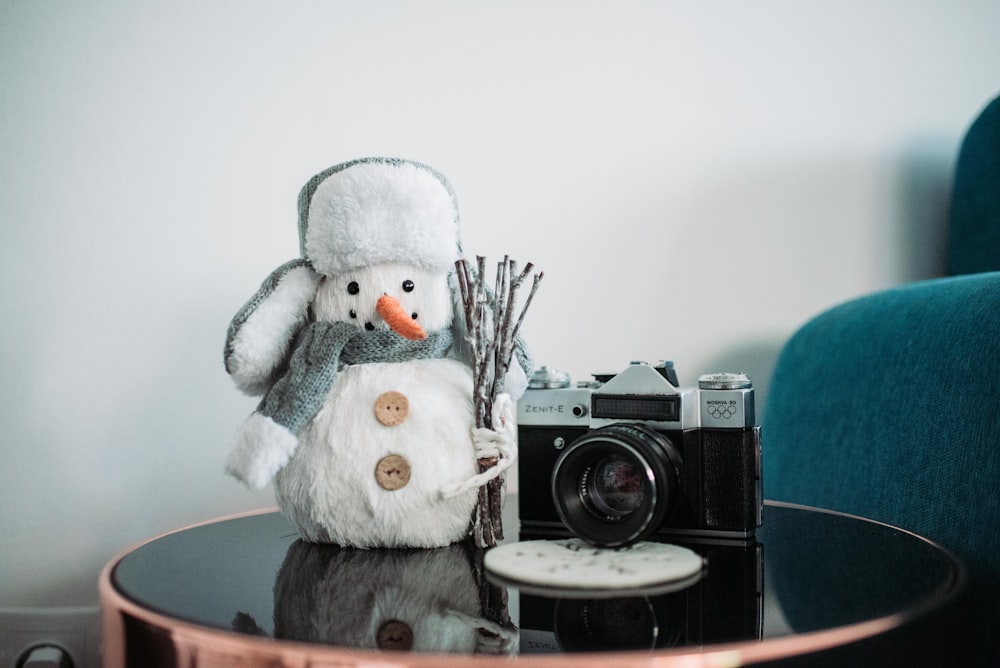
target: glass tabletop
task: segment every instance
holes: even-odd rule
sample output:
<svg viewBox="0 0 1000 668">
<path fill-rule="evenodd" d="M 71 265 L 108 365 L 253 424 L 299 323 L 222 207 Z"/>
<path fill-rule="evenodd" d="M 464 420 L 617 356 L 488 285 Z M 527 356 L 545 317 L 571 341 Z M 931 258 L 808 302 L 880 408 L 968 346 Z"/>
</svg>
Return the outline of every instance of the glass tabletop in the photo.
<svg viewBox="0 0 1000 668">
<path fill-rule="evenodd" d="M 278 512 L 264 512 L 208 523 L 161 536 L 129 552 L 110 569 L 110 584 L 118 595 L 145 610 L 203 628 L 235 634 L 355 649 L 409 650 L 415 653 L 496 655 L 660 649 L 785 639 L 912 613 L 952 595 L 961 579 L 961 567 L 947 552 L 918 536 L 886 525 L 826 511 L 769 503 L 765 510 L 765 521 L 754 540 L 738 543 L 716 542 L 683 543 L 703 556 L 706 565 L 701 580 L 683 590 L 660 595 L 594 599 L 531 595 L 493 583 L 482 566 L 483 552 L 463 543 L 434 550 L 358 550 L 300 542 L 293 526 Z M 505 522 L 509 542 L 517 537 L 515 522 Z"/>
</svg>

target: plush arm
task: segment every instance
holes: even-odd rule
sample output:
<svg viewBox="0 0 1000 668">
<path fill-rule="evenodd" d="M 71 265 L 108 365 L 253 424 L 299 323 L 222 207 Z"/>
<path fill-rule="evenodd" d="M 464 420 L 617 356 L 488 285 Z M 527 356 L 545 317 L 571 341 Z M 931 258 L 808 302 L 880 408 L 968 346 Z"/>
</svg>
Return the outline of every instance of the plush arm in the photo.
<svg viewBox="0 0 1000 668">
<path fill-rule="evenodd" d="M 298 338 L 288 364 L 281 377 L 274 382 L 254 413 L 250 415 L 238 430 L 230 449 L 226 465 L 226 472 L 255 490 L 263 487 L 289 460 L 298 446 L 298 435 L 320 410 L 338 371 L 340 353 L 346 343 L 358 330 L 347 323 L 315 322 L 306 327 Z"/>
</svg>

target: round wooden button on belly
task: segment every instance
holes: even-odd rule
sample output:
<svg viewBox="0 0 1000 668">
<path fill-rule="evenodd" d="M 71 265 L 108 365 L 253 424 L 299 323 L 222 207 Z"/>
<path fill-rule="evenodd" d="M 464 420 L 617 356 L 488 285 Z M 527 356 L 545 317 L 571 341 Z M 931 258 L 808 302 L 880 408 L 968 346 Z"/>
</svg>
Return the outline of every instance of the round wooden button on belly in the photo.
<svg viewBox="0 0 1000 668">
<path fill-rule="evenodd" d="M 382 394 L 377 397 L 374 405 L 374 410 L 376 418 L 380 423 L 386 426 L 396 426 L 405 421 L 408 416 L 409 408 L 408 398 L 402 393 L 395 391 L 390 391 Z"/>
<path fill-rule="evenodd" d="M 414 633 L 411 627 L 407 624 L 401 621 L 395 620 L 389 620 L 382 625 L 378 630 L 376 640 L 378 648 L 384 650 L 407 651 L 412 649 L 414 644 Z"/>
<path fill-rule="evenodd" d="M 411 473 L 411 467 L 406 458 L 400 455 L 393 454 L 382 458 L 376 465 L 375 475 L 377 484 L 385 490 L 392 491 L 402 488 L 409 482 Z"/>
</svg>

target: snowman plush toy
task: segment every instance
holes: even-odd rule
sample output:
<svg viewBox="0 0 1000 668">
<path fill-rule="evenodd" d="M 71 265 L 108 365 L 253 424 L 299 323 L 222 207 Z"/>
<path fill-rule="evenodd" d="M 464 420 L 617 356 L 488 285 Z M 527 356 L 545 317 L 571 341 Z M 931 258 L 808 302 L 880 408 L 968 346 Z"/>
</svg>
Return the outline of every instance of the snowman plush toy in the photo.
<svg viewBox="0 0 1000 668">
<path fill-rule="evenodd" d="M 531 361 L 520 343 L 492 417 L 498 431 L 474 428 L 470 358 L 455 275 L 455 263 L 461 256 L 456 199 L 446 179 L 425 165 L 400 159 L 368 158 L 337 165 L 314 176 L 299 195 L 300 257 L 277 268 L 233 318 L 227 333 L 224 365 L 240 390 L 263 399 L 237 431 L 225 465 L 228 473 L 255 490 L 273 481 L 278 504 L 306 541 L 356 547 L 439 547 L 467 538 L 481 485 L 510 466 L 517 448 L 511 406 L 525 389 Z M 488 450 L 499 453 L 499 464 L 481 474 L 476 461 Z"/>
</svg>

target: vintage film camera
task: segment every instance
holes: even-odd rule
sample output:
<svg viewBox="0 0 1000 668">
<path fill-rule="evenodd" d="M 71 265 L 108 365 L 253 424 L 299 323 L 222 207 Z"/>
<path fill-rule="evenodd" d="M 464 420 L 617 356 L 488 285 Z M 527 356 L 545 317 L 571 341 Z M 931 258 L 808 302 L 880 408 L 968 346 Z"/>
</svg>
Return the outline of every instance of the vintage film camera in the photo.
<svg viewBox="0 0 1000 668">
<path fill-rule="evenodd" d="M 519 514 L 522 536 L 551 537 L 575 535 L 598 546 L 618 547 L 652 536 L 750 539 L 762 521 L 761 452 L 760 428 L 756 426 L 752 382 L 743 374 L 721 373 L 701 376 L 697 388 L 680 388 L 672 364 L 635 362 L 619 374 L 572 386 L 567 376 L 543 367 L 531 378 L 529 388 L 518 403 L 519 462 Z"/>
</svg>

